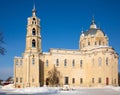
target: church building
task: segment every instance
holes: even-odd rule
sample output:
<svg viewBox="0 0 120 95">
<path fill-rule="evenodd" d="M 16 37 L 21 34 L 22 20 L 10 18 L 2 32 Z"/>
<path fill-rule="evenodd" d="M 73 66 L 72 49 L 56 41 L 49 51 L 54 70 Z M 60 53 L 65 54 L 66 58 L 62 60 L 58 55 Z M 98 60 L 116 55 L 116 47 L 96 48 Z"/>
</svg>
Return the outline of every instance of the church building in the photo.
<svg viewBox="0 0 120 95">
<path fill-rule="evenodd" d="M 112 46 L 109 46 L 109 40 L 107 35 L 99 28 L 97 26 L 95 23 L 94 18 L 92 21 L 90 25 L 90 27 L 87 31 L 83 31 L 80 36 L 79 45 L 79 49 L 75 50 L 63 49 L 50 49 L 49 52 L 43 52 L 42 49 L 42 45 L 40 20 L 36 15 L 36 11 L 35 6 L 32 10 L 32 16 L 28 17 L 26 33 L 26 46 L 25 50 L 22 55 L 22 57 L 16 57 L 15 55 L 14 62 L 14 87 L 18 88 L 31 87 L 38 87 L 46 85 L 47 86 L 58 86 L 63 87 L 61 86 L 67 85 L 71 87 L 94 87 L 105 86 L 109 85 L 116 86 L 118 85 L 118 55 Z"/>
</svg>

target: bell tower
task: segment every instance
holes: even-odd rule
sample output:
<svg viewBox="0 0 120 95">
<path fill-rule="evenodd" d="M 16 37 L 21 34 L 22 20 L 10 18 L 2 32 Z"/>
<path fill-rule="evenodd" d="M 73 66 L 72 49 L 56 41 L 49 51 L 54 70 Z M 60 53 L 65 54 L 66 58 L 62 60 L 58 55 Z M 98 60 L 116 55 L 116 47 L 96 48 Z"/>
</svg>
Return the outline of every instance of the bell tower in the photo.
<svg viewBox="0 0 120 95">
<path fill-rule="evenodd" d="M 42 52 L 41 45 L 41 38 L 40 31 L 41 33 L 40 29 L 41 31 L 40 26 L 40 20 L 36 15 L 36 11 L 35 6 L 34 4 L 32 11 L 32 16 L 30 17 L 28 17 L 27 27 L 26 42 L 26 47 L 25 52 Z"/>
</svg>

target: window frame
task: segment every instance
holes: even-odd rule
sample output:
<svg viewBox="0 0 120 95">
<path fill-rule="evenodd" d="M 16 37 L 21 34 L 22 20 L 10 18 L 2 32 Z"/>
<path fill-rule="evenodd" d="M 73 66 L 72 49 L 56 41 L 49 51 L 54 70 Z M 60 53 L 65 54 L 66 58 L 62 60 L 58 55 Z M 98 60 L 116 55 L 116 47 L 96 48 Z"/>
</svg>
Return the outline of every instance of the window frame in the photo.
<svg viewBox="0 0 120 95">
<path fill-rule="evenodd" d="M 72 67 L 75 67 L 75 60 L 73 59 L 72 63 Z"/>
<path fill-rule="evenodd" d="M 88 46 L 90 46 L 90 41 L 88 41 Z"/>
<path fill-rule="evenodd" d="M 49 62 L 47 58 L 46 63 L 46 67 L 49 67 Z"/>
<path fill-rule="evenodd" d="M 16 83 L 18 83 L 18 77 L 16 77 Z"/>
<path fill-rule="evenodd" d="M 19 63 L 18 58 L 17 60 L 16 58 L 15 63 L 18 67 Z"/>
<path fill-rule="evenodd" d="M 36 46 L 36 42 L 34 38 L 32 41 L 32 48 L 35 48 Z"/>
<path fill-rule="evenodd" d="M 68 85 L 69 83 L 69 77 L 66 76 L 64 79 L 65 79 L 64 82 L 65 85 Z"/>
<path fill-rule="evenodd" d="M 80 60 L 80 66 L 82 69 L 83 65 L 83 60 Z"/>
<path fill-rule="evenodd" d="M 101 45 L 101 40 L 99 40 L 99 45 Z"/>
<path fill-rule="evenodd" d="M 80 84 L 83 84 L 83 78 L 80 78 Z"/>
<path fill-rule="evenodd" d="M 56 65 L 58 68 L 59 64 L 59 59 L 56 59 Z"/>
<path fill-rule="evenodd" d="M 72 78 L 72 84 L 75 84 L 75 78 Z"/>
<path fill-rule="evenodd" d="M 36 29 L 34 27 L 32 30 L 32 35 L 35 36 L 36 34 Z"/>
<path fill-rule="evenodd" d="M 92 84 L 94 84 L 95 80 L 96 79 L 92 78 Z"/>
<path fill-rule="evenodd" d="M 102 83 L 102 80 L 100 76 L 98 79 L 98 83 Z"/>
<path fill-rule="evenodd" d="M 65 59 L 64 62 L 64 67 L 67 67 L 67 59 Z"/>
<path fill-rule="evenodd" d="M 20 83 L 22 83 L 22 77 L 20 77 Z"/>
</svg>

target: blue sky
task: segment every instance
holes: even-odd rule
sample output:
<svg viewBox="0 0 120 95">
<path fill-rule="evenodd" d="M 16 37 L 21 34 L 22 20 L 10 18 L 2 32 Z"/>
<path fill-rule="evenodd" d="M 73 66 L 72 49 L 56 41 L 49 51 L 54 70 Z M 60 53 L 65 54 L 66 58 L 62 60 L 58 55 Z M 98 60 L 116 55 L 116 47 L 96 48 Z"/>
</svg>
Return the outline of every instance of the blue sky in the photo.
<svg viewBox="0 0 120 95">
<path fill-rule="evenodd" d="M 50 48 L 57 48 L 74 49 L 78 49 L 79 45 L 78 43 L 82 28 L 85 32 L 89 28 L 92 18 L 93 14 L 97 25 L 101 24 L 100 25 L 101 29 L 108 35 L 109 39 L 109 45 L 113 47 L 119 55 L 120 53 L 120 4 L 120 0 L 1 0 L 0 5 L 0 31 L 3 32 L 4 36 L 5 43 L 4 46 L 5 47 L 7 51 L 6 55 L 2 56 L 0 54 L 0 79 L 5 79 L 9 76 L 13 76 L 13 62 L 14 56 L 21 56 L 25 49 L 25 42 L 26 32 L 27 18 L 31 16 L 32 16 L 32 11 L 33 5 L 35 2 L 37 12 L 37 16 L 41 19 L 41 26 L 42 46 L 42 50 L 45 52 L 49 51 Z"/>
</svg>

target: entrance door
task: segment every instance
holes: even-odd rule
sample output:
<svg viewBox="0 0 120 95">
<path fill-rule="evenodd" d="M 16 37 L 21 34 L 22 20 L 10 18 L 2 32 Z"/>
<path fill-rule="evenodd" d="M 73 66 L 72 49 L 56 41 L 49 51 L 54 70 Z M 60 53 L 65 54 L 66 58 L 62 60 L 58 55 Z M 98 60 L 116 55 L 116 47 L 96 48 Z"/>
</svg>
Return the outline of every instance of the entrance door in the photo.
<svg viewBox="0 0 120 95">
<path fill-rule="evenodd" d="M 65 77 L 65 85 L 68 85 L 69 83 L 69 78 L 67 77 Z"/>
<path fill-rule="evenodd" d="M 109 85 L 109 78 L 107 76 L 106 81 L 106 85 Z"/>
<path fill-rule="evenodd" d="M 47 77 L 46 82 L 47 87 L 49 84 L 49 79 Z"/>
</svg>

